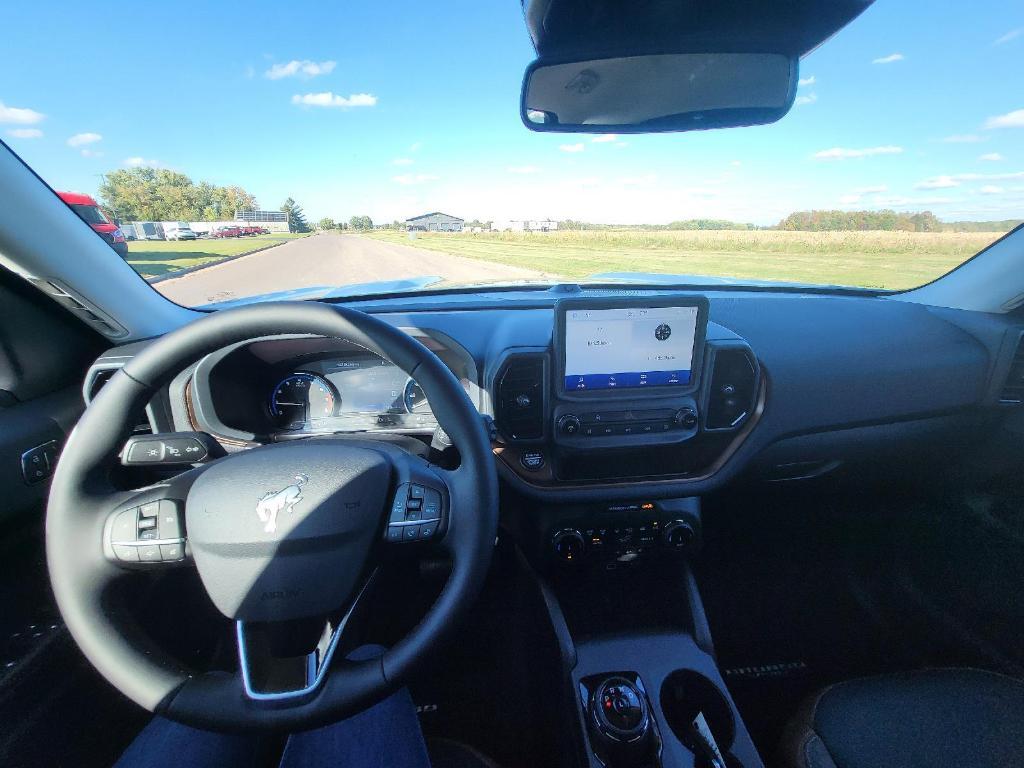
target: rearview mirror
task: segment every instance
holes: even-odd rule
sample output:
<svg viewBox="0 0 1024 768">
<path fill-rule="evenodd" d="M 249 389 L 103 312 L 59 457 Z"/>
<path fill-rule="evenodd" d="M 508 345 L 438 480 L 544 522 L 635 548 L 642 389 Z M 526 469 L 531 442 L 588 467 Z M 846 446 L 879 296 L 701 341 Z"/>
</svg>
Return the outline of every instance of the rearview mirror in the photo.
<svg viewBox="0 0 1024 768">
<path fill-rule="evenodd" d="M 522 121 L 533 131 L 554 132 L 632 133 L 682 131 L 772 123 L 786 114 L 793 103 L 798 77 L 798 58 L 776 53 L 674 53 L 554 62 L 538 58 L 525 72 L 521 104 Z"/>
</svg>

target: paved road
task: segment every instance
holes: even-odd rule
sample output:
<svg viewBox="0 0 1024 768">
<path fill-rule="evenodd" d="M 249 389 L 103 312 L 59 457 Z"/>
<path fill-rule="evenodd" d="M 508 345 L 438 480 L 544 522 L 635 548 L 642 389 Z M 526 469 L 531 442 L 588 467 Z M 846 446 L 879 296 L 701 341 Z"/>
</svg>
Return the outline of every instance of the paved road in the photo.
<svg viewBox="0 0 1024 768">
<path fill-rule="evenodd" d="M 287 242 L 270 249 L 205 268 L 182 276 L 157 282 L 153 286 L 173 300 L 184 305 L 197 305 L 301 287 L 328 286 L 435 275 L 459 283 L 541 278 L 541 273 L 515 267 L 470 259 L 403 245 L 397 245 L 354 235 L 314 235 L 309 237 Z"/>
</svg>

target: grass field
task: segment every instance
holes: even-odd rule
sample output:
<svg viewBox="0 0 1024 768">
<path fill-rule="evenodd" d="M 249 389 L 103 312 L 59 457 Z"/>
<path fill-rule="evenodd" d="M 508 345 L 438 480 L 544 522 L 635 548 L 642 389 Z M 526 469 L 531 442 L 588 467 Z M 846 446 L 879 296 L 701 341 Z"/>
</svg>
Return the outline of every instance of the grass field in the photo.
<svg viewBox="0 0 1024 768">
<path fill-rule="evenodd" d="M 263 248 L 306 235 L 282 233 L 251 237 L 218 239 L 200 239 L 192 241 L 129 241 L 128 263 L 144 277 L 156 277 L 203 264 L 219 261 L 225 258 Z"/>
<path fill-rule="evenodd" d="M 514 265 L 544 273 L 575 279 L 602 272 L 645 272 L 691 274 L 894 289 L 912 288 L 948 272 L 1004 233 L 824 232 L 758 231 L 680 231 L 616 229 L 541 233 L 418 233 L 414 239 L 404 232 L 376 231 L 370 237 L 471 258 Z"/>
</svg>

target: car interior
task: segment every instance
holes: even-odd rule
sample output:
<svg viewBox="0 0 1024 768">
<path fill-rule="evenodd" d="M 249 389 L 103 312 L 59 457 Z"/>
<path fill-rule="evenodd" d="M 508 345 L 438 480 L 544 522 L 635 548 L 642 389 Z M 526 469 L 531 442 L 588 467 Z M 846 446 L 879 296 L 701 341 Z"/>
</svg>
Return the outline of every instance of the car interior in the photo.
<svg viewBox="0 0 1024 768">
<path fill-rule="evenodd" d="M 285 736 L 353 717 L 402 687 L 410 691 L 434 766 L 727 767 L 1006 766 L 1024 763 L 1024 231 L 1018 227 L 949 274 L 909 292 L 823 286 L 589 282 L 423 290 L 315 301 L 259 301 L 216 311 L 185 309 L 152 290 L 5 145 L 0 145 L 0 616 L 0 762 L 10 766 L 112 766 L 154 714 L 198 729 L 255 734 L 263 766 L 276 764 Z M 668 51 L 663 40 L 680 34 L 662 3 L 637 3 L 632 24 L 621 24 L 621 4 L 523 0 L 524 20 L 538 55 L 524 82 L 521 116 L 532 130 L 624 133 L 751 125 L 779 120 L 793 102 L 797 62 L 864 11 L 864 2 L 723 3 L 690 47 Z M 568 91 L 550 87 L 561 66 L 591 60 L 593 77 L 635 79 L 640 51 L 696 56 L 714 50 L 735 52 L 720 76 L 740 90 L 747 72 L 766 78 L 763 92 L 736 93 L 733 108 L 625 99 L 608 106 L 559 104 Z M 372 660 L 348 655 L 365 644 L 386 649 Z M 672 75 L 697 65 L 687 59 L 654 70 Z M 622 363 L 611 376 L 599 365 L 609 352 Z"/>
</svg>

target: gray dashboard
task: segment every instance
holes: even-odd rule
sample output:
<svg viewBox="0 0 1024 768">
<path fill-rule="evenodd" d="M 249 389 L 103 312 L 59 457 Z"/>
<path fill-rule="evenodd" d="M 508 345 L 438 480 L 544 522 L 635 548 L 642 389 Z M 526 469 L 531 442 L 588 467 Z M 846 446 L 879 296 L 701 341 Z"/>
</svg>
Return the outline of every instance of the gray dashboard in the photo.
<svg viewBox="0 0 1024 768">
<path fill-rule="evenodd" d="M 1000 403 L 1000 393 L 1009 375 L 1020 375 L 1014 362 L 1024 322 L 1013 317 L 934 309 L 881 296 L 762 291 L 702 291 L 711 304 L 706 341 L 710 348 L 741 350 L 752 359 L 756 374 L 757 400 L 733 433 L 714 436 L 704 423 L 698 431 L 718 459 L 652 475 L 647 471 L 607 478 L 551 474 L 546 481 L 522 469 L 522 452 L 544 450 L 550 464 L 567 455 L 588 469 L 600 463 L 601 447 L 579 449 L 553 433 L 557 404 L 551 396 L 550 367 L 544 370 L 543 434 L 519 441 L 503 430 L 499 383 L 510 359 L 522 354 L 548 360 L 551 353 L 555 301 L 560 298 L 664 298 L 680 294 L 669 290 L 585 290 L 562 286 L 554 289 L 425 295 L 348 303 L 443 346 L 450 358 L 444 361 L 464 380 L 481 413 L 495 417 L 498 433 L 494 448 L 502 478 L 519 492 L 549 501 L 581 501 L 695 495 L 716 489 L 749 469 L 774 480 L 816 475 L 852 457 L 898 445 L 901 452 L 935 443 L 942 437 L 986 428 L 1008 413 L 1012 403 Z M 177 378 L 150 414 L 159 430 L 194 429 L 195 405 L 188 391 L 198 369 L 194 367 Z M 129 357 L 143 342 L 112 349 L 106 364 Z M 629 463 L 629 442 L 616 441 L 615 464 Z M 647 458 L 656 456 L 657 445 L 640 440 L 635 445 Z M 702 414 L 709 404 L 704 393 L 693 401 Z M 705 370 L 705 391 L 713 380 L 713 370 Z"/>
</svg>

